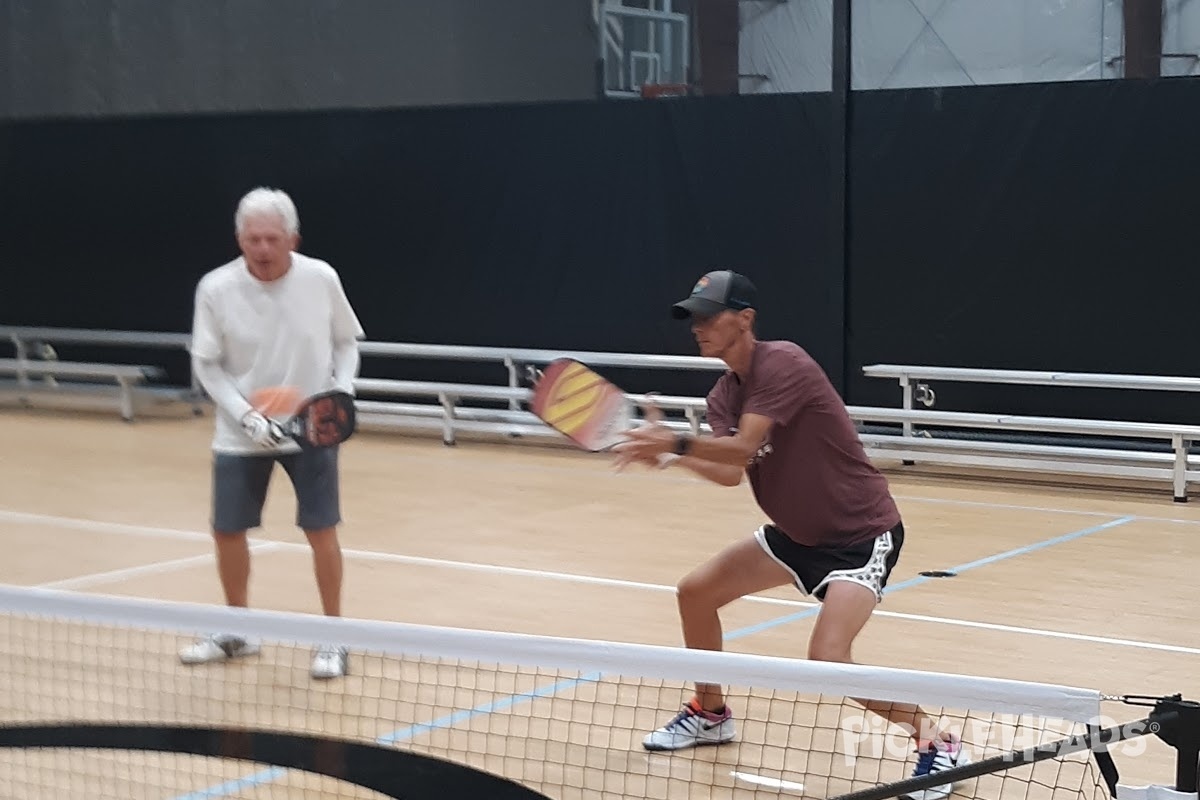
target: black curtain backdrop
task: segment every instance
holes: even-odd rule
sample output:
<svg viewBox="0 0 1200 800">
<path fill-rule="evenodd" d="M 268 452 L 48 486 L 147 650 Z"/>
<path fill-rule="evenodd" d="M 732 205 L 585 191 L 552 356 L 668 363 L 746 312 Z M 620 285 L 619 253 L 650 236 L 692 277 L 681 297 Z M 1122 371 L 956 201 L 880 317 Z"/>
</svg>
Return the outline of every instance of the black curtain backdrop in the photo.
<svg viewBox="0 0 1200 800">
<path fill-rule="evenodd" d="M 760 336 L 792 338 L 813 351 L 851 403 L 897 405 L 900 392 L 893 381 L 863 378 L 861 366 L 878 362 L 1058 370 L 1200 375 L 1192 344 L 1191 300 L 1200 286 L 1189 246 L 1192 189 L 1200 162 L 1191 132 L 1200 120 L 1200 80 L 1180 79 L 855 92 L 850 103 L 850 181 L 846 265 L 831 257 L 830 95 L 786 95 L 358 112 L 28 122 L 0 124 L 0 257 L 7 279 L 0 297 L 0 323 L 175 331 L 189 329 L 194 284 L 204 272 L 235 256 L 231 217 L 239 195 L 257 184 L 284 186 L 300 204 L 304 251 L 337 265 L 372 340 L 694 354 L 687 328 L 669 319 L 667 309 L 706 269 L 730 267 L 748 272 L 763 289 Z M 938 407 L 1192 422 L 1200 399 L 1182 394 L 938 385 Z M 369 361 L 370 374 L 494 381 L 497 368 Z M 616 373 L 633 390 L 703 392 L 714 375 Z M 845 330 L 840 320 L 843 279 L 851 294 Z"/>
<path fill-rule="evenodd" d="M 1190 240 L 1200 153 L 1192 132 L 1200 122 L 1200 83 L 1191 78 L 1156 82 L 1119 81 L 864 92 L 854 94 L 850 256 L 849 397 L 860 405 L 897 405 L 901 394 L 895 381 L 863 378 L 861 366 L 881 362 L 990 368 L 1200 375 L 1191 307 L 1200 285 Z M 1200 397 L 1193 395 L 945 384 L 935 386 L 940 408 L 1038 414 L 1093 415 L 1119 419 L 1194 422 L 1200 415 Z"/>
<path fill-rule="evenodd" d="M 707 269 L 731 267 L 749 273 L 763 289 L 760 335 L 800 340 L 840 378 L 842 330 L 829 306 L 840 277 L 826 258 L 828 96 L 774 96 L 623 103 L 588 103 L 356 112 L 30 122 L 0 126 L 0 259 L 12 279 L 0 298 L 3 323 L 171 331 L 190 329 L 194 286 L 204 272 L 236 256 L 232 217 L 239 196 L 257 184 L 283 187 L 299 207 L 303 250 L 336 266 L 371 340 L 685 354 L 696 353 L 687 326 L 669 319 L 669 309 Z M 372 363 L 371 375 L 495 377 L 497 366 Z M 617 379 L 666 392 L 706 390 L 715 374 L 681 374 L 656 378 L 614 374 Z"/>
</svg>

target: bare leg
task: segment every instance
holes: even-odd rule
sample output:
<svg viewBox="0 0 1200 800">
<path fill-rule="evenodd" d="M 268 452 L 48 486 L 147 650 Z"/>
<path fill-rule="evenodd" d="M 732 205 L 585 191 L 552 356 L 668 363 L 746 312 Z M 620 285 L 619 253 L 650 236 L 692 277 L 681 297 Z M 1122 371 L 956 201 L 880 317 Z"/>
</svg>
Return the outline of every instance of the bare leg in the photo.
<svg viewBox="0 0 1200 800">
<path fill-rule="evenodd" d="M 848 663 L 852 663 L 852 644 L 872 614 L 877 604 L 875 593 L 864 586 L 846 581 L 833 581 L 829 585 L 809 643 L 809 658 L 813 660 Z M 939 730 L 933 720 L 918 706 L 853 698 L 859 704 L 905 729 L 919 746 L 935 738 L 949 739 L 949 735 Z"/>
<path fill-rule="evenodd" d="M 792 583 L 792 575 L 769 556 L 753 537 L 731 545 L 682 579 L 677 588 L 677 598 L 685 643 L 690 649 L 723 650 L 723 633 L 718 610 L 736 599 L 766 589 Z M 696 684 L 697 699 L 704 710 L 720 712 L 725 702 L 721 687 L 711 684 Z"/>
<path fill-rule="evenodd" d="M 340 604 L 343 573 L 343 561 L 336 527 L 305 531 L 313 553 L 314 570 L 324 615 L 330 616 L 341 616 Z"/>
<path fill-rule="evenodd" d="M 214 532 L 218 572 L 228 606 L 248 607 L 248 588 L 251 564 L 246 531 L 236 532 Z"/>
</svg>

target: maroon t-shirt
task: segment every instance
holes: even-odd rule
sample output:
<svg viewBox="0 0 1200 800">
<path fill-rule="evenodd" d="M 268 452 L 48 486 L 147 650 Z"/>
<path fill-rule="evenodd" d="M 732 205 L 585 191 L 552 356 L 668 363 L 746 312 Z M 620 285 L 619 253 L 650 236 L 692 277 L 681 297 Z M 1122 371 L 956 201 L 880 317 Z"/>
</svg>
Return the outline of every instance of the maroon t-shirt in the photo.
<svg viewBox="0 0 1200 800">
<path fill-rule="evenodd" d="M 707 397 L 708 421 L 716 437 L 735 434 L 741 414 L 754 413 L 773 420 L 767 439 L 746 468 L 755 499 L 774 524 L 795 541 L 806 545 L 827 547 L 852 544 L 875 537 L 895 527 L 901 519 L 885 478 L 871 463 L 841 399 L 818 363 L 796 344 L 785 341 L 761 341 L 754 346 L 750 371 L 744 382 L 731 370 L 720 378 Z"/>
</svg>

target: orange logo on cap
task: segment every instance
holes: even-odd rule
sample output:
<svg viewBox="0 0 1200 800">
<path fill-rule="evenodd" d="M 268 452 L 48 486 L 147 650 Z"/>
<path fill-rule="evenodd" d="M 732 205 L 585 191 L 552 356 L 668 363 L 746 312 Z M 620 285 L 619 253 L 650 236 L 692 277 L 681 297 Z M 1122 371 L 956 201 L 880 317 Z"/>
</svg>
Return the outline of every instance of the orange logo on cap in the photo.
<svg viewBox="0 0 1200 800">
<path fill-rule="evenodd" d="M 699 293 L 710 284 L 709 277 L 705 276 L 699 279 L 694 288 L 692 294 L 694 295 Z"/>
</svg>

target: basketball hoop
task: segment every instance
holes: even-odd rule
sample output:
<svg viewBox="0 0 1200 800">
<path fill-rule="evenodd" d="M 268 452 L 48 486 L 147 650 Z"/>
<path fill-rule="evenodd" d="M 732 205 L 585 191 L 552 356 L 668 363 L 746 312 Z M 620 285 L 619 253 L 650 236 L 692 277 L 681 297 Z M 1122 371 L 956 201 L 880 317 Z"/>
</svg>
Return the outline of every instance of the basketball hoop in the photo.
<svg viewBox="0 0 1200 800">
<path fill-rule="evenodd" d="M 642 85 L 640 90 L 642 98 L 647 99 L 657 99 L 665 97 L 671 97 L 688 96 L 690 87 L 686 84 L 657 84 L 649 83 Z"/>
</svg>

